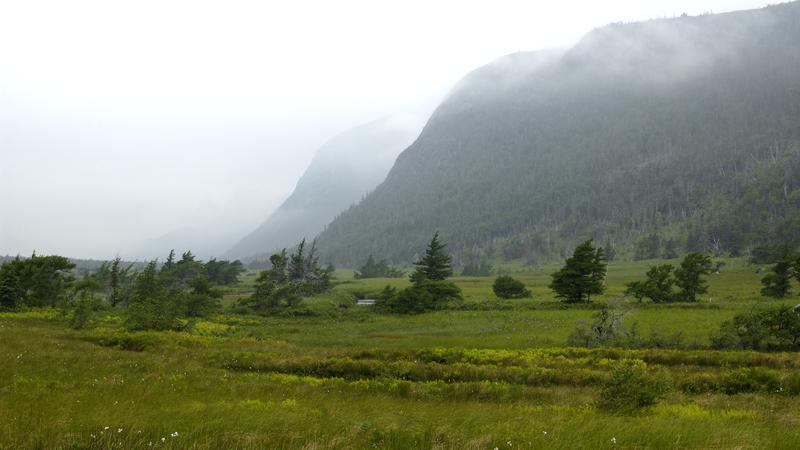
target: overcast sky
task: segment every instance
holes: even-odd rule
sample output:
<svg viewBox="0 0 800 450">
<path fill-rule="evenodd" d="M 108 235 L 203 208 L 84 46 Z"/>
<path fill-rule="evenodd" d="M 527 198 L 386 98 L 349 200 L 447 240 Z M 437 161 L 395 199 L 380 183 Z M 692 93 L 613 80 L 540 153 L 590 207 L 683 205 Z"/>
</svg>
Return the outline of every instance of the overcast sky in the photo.
<svg viewBox="0 0 800 450">
<path fill-rule="evenodd" d="M 257 226 L 288 195 L 318 146 L 330 137 L 353 126 L 401 111 L 428 111 L 463 74 L 509 52 L 568 46 L 589 30 L 607 23 L 766 6 L 767 1 L 500 1 L 230 1 L 72 1 L 0 0 L 0 254 L 40 253 L 99 258 L 134 256 L 135 249 L 148 240 L 181 230 L 197 233 L 224 246 Z"/>
</svg>

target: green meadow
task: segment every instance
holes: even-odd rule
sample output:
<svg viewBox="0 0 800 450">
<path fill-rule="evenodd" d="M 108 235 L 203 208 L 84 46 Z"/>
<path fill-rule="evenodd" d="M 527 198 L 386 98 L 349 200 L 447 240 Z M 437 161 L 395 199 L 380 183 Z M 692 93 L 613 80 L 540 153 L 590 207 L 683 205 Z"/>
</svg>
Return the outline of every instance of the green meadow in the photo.
<svg viewBox="0 0 800 450">
<path fill-rule="evenodd" d="M 696 304 L 656 305 L 623 297 L 624 283 L 642 278 L 648 266 L 662 261 L 616 262 L 609 265 L 606 293 L 590 305 L 567 306 L 555 300 L 546 285 L 555 266 L 535 267 L 507 264 L 495 268 L 522 280 L 534 295 L 528 300 L 498 300 L 491 291 L 492 278 L 453 278 L 464 291 L 465 301 L 459 309 L 409 316 L 384 315 L 355 304 L 355 298 L 372 298 L 386 285 L 405 286 L 408 278 L 353 280 L 351 271 L 339 270 L 334 290 L 305 300 L 300 312 L 266 317 L 243 313 L 236 300 L 249 294 L 256 274 L 244 275 L 240 284 L 227 289 L 222 313 L 188 325 L 182 332 L 127 332 L 116 310 L 100 311 L 89 329 L 71 330 L 67 314 L 54 309 L 0 313 L 0 449 L 220 448 L 353 449 L 515 449 L 687 448 L 800 449 L 800 354 L 709 350 L 709 345 L 720 324 L 738 313 L 781 303 L 761 297 L 758 268 L 740 259 L 725 259 L 720 273 L 709 277 L 710 291 Z M 654 407 L 633 415 L 613 415 L 596 408 L 601 388 L 616 362 L 639 359 L 670 383 L 671 389 Z M 669 345 L 631 349 L 567 347 L 567 338 L 579 323 L 592 320 L 602 303 L 623 314 L 625 327 Z"/>
</svg>

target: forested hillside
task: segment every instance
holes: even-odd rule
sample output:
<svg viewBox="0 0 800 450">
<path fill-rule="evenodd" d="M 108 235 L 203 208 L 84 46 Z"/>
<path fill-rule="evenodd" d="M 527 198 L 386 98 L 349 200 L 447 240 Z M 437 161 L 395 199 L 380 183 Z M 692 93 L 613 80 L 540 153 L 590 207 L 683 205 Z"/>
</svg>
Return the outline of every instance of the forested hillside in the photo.
<svg viewBox="0 0 800 450">
<path fill-rule="evenodd" d="M 736 255 L 765 242 L 800 241 L 800 3 L 794 2 L 751 11 L 611 25 L 592 31 L 573 47 L 561 52 L 516 53 L 500 59 L 467 75 L 433 114 L 417 141 L 401 154 L 384 182 L 360 203 L 335 219 L 319 237 L 326 257 L 336 264 L 354 266 L 373 254 L 394 263 L 410 261 L 437 228 L 459 260 L 479 254 L 537 261 L 561 255 L 579 240 L 593 236 L 600 244 L 613 246 L 618 255 L 633 256 L 637 242 L 669 242 L 677 251 L 700 250 Z"/>
<path fill-rule="evenodd" d="M 422 124 L 416 116 L 406 114 L 394 116 L 369 123 L 343 133 L 333 138 L 320 148 L 291 195 L 266 221 L 227 252 L 227 256 L 241 258 L 260 255 L 268 255 L 271 251 L 294 245 L 305 237 L 313 238 L 339 213 L 360 200 L 383 180 L 398 154 L 418 136 Z"/>
</svg>

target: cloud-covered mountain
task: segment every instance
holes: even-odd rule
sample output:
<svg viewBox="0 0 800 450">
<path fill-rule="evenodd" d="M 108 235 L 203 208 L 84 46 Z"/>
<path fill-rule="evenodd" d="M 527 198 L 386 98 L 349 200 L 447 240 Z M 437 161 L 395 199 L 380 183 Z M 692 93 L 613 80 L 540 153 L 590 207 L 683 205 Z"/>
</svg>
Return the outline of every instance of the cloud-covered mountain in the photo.
<svg viewBox="0 0 800 450">
<path fill-rule="evenodd" d="M 573 47 L 559 52 L 518 53 L 506 56 L 466 76 L 433 114 L 416 141 L 400 155 L 384 182 L 359 204 L 334 220 L 320 236 L 324 256 L 338 265 L 356 266 L 370 254 L 396 262 L 409 262 L 438 228 L 456 255 L 477 254 L 535 259 L 559 256 L 586 237 L 612 243 L 626 253 L 638 242 L 653 233 L 683 249 L 739 254 L 760 243 L 800 239 L 800 3 L 795 2 L 749 11 L 611 25 L 592 31 Z"/>
<path fill-rule="evenodd" d="M 423 124 L 423 119 L 413 114 L 403 114 L 382 119 L 354 128 L 331 139 L 318 150 L 306 171 L 299 180 L 293 192 L 279 208 L 272 213 L 266 221 L 227 252 L 226 257 L 241 258 L 266 254 L 278 249 L 295 245 L 304 237 L 311 239 L 321 232 L 327 224 L 346 209 L 360 200 L 383 180 L 394 162 L 397 155 L 416 139 Z"/>
</svg>

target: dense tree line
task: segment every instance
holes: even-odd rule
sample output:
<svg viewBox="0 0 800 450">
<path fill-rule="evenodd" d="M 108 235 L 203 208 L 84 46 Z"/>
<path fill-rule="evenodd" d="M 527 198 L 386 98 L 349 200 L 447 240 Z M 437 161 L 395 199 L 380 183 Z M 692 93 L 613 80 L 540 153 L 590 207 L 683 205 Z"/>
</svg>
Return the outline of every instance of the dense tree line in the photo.
<svg viewBox="0 0 800 450">
<path fill-rule="evenodd" d="M 399 278 L 403 276 L 403 272 L 388 265 L 385 259 L 376 262 L 374 259 L 372 254 L 370 254 L 365 264 L 355 271 L 354 278 L 358 279 L 375 278 Z"/>
<path fill-rule="evenodd" d="M 131 329 L 172 329 L 178 327 L 179 319 L 205 316 L 218 309 L 222 293 L 217 287 L 235 283 L 244 269 L 239 261 L 218 261 L 213 259 L 205 263 L 196 259 L 189 250 L 177 260 L 172 250 L 161 266 L 154 260 L 144 265 L 141 271 L 134 270 L 136 263 L 125 263 L 118 257 L 113 260 L 93 264 L 94 270 L 83 270 L 83 275 L 77 278 L 73 273 L 77 266 L 66 257 L 33 255 L 29 258 L 16 258 L 6 261 L 0 268 L 0 308 L 11 309 L 30 307 L 62 307 L 73 311 L 73 326 L 84 327 L 90 320 L 93 312 L 103 308 L 124 308 L 125 325 Z"/>
<path fill-rule="evenodd" d="M 478 262 L 465 264 L 462 270 L 461 276 L 474 276 L 481 277 L 490 276 L 492 273 L 492 267 L 486 260 Z"/>
</svg>

